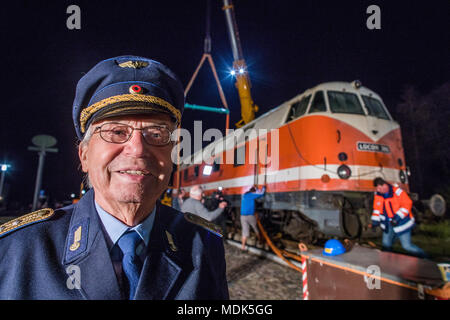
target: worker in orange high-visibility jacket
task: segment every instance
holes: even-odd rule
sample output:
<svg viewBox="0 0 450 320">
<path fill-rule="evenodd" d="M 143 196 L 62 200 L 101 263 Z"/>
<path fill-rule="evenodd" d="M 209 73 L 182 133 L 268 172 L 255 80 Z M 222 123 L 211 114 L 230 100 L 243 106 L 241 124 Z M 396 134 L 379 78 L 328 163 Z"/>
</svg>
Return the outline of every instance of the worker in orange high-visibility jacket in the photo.
<svg viewBox="0 0 450 320">
<path fill-rule="evenodd" d="M 411 232 L 415 222 L 413 215 L 411 211 L 412 207 L 412 201 L 406 192 L 396 185 L 392 185 L 388 183 L 383 179 L 378 177 L 373 182 L 376 189 L 373 206 L 373 212 L 371 217 L 372 223 L 368 226 L 372 228 L 380 226 L 383 231 L 382 246 L 384 251 L 391 251 L 394 242 L 398 237 L 403 248 L 410 253 L 419 257 L 426 257 L 425 252 L 411 242 Z"/>
</svg>

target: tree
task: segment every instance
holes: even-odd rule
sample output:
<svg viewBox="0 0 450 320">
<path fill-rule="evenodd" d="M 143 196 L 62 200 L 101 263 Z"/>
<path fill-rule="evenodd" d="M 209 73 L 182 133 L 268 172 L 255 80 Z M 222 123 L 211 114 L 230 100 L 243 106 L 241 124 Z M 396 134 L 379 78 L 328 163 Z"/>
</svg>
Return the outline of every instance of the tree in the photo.
<svg viewBox="0 0 450 320">
<path fill-rule="evenodd" d="M 419 193 L 419 196 L 423 199 L 427 198 L 433 194 L 450 187 L 450 81 L 433 90 L 428 94 L 422 95 L 414 88 L 408 85 L 401 96 L 401 101 L 396 108 L 398 120 L 402 128 L 403 143 L 405 151 L 405 157 L 411 169 L 411 189 Z M 449 198 L 446 202 L 450 202 Z"/>
</svg>

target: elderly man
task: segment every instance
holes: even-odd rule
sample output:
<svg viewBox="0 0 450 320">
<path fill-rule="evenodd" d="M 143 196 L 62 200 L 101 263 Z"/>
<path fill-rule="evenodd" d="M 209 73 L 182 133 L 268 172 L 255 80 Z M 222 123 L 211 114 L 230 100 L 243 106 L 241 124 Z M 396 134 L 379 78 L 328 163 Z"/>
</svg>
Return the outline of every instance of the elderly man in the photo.
<svg viewBox="0 0 450 320">
<path fill-rule="evenodd" d="M 78 203 L 58 210 L 44 209 L 11 221 L 0 227 L 0 299 L 228 299 L 223 242 L 206 221 L 195 219 L 158 202 L 159 197 L 167 187 L 172 168 L 171 155 L 172 146 L 171 133 L 180 124 L 184 103 L 183 86 L 168 68 L 153 60 L 132 56 L 121 56 L 100 62 L 78 82 L 73 109 L 73 119 L 79 140 L 79 155 L 82 169 L 92 187 Z"/>
<path fill-rule="evenodd" d="M 218 208 L 212 211 L 210 211 L 205 207 L 201 201 L 203 195 L 203 191 L 201 187 L 196 185 L 190 189 L 189 194 L 189 198 L 183 202 L 181 207 L 181 211 L 185 212 L 189 212 L 209 221 L 212 221 L 218 218 L 222 213 L 227 204 L 225 201 L 220 202 Z"/>
</svg>

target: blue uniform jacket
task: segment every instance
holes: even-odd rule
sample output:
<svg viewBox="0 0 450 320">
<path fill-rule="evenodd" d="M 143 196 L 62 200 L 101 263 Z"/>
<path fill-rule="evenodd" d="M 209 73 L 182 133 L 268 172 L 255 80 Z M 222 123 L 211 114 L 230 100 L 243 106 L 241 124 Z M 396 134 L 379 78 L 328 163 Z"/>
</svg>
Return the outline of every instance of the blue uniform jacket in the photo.
<svg viewBox="0 0 450 320">
<path fill-rule="evenodd" d="M 119 286 L 113 267 L 101 223 L 94 205 L 94 191 L 91 190 L 76 204 L 57 210 L 46 220 L 27 225 L 0 236 L 0 299 L 126 299 Z M 135 299 L 229 299 L 227 284 L 223 242 L 221 238 L 200 226 L 187 221 L 182 213 L 157 202 L 156 215 Z M 79 270 L 78 286 L 74 284 L 74 271 Z"/>
</svg>

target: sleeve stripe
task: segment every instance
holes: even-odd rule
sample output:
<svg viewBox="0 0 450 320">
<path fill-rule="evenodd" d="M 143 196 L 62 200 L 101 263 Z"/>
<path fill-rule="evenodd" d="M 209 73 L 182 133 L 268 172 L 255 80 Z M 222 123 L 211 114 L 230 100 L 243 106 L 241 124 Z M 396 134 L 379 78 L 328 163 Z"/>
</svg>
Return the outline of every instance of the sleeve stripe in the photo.
<svg viewBox="0 0 450 320">
<path fill-rule="evenodd" d="M 399 210 L 395 213 L 403 219 L 404 218 L 405 218 L 406 215 L 400 210 Z"/>
</svg>

